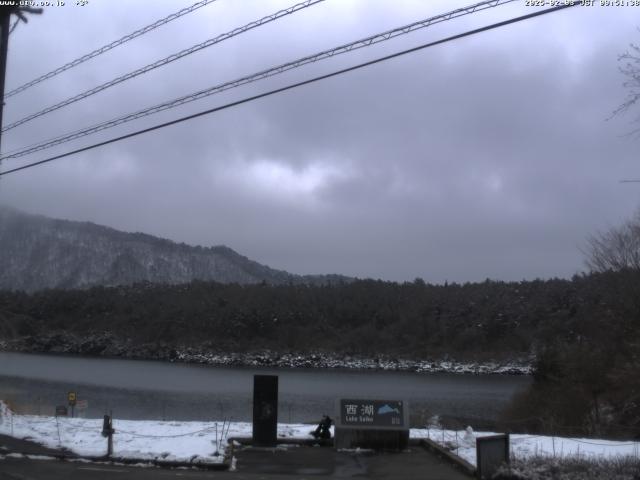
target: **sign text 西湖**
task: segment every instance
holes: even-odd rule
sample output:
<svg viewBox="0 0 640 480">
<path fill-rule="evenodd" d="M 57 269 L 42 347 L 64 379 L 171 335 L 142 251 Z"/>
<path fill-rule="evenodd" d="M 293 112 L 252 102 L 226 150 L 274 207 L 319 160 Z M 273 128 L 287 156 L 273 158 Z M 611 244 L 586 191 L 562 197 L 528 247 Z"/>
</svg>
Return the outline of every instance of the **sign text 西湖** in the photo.
<svg viewBox="0 0 640 480">
<path fill-rule="evenodd" d="M 340 421 L 343 426 L 356 426 L 389 427 L 406 428 L 404 424 L 404 406 L 403 401 L 393 400 L 389 401 L 383 400 L 340 399 Z"/>
</svg>

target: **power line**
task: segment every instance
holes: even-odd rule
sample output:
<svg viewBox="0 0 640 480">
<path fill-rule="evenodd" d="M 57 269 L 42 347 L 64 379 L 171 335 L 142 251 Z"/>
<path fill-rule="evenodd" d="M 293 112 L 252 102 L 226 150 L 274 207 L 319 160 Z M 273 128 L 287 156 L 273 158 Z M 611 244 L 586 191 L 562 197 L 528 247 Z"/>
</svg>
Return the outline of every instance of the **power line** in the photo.
<svg viewBox="0 0 640 480">
<path fill-rule="evenodd" d="M 153 30 L 209 4 L 217 0 L 202 0 L 190 6 L 182 9 L 149 25 L 135 31 L 93 51 L 61 66 L 14 89 L 6 94 L 5 98 L 15 95 L 29 88 L 91 59 Z"/>
<path fill-rule="evenodd" d="M 432 25 L 483 10 L 515 1 L 516 0 L 487 0 L 476 4 L 458 9 L 364 38 L 356 41 L 310 55 L 284 64 L 261 71 L 196 92 L 132 113 L 73 132 L 56 137 L 2 156 L 0 160 L 20 157 L 56 146 L 125 123 L 219 93 L 234 88 L 283 73 L 296 68 L 385 41 Z"/>
<path fill-rule="evenodd" d="M 305 1 L 264 17 L 200 43 L 140 68 L 93 88 L 62 101 L 12 123 L 2 128 L 2 132 L 10 130 L 39 117 L 89 97 L 114 86 L 168 64 L 201 50 L 224 41 L 258 27 L 273 21 L 324 1 L 326 0 L 305 0 Z"/>
<path fill-rule="evenodd" d="M 441 44 L 501 27 L 578 5 L 578 3 L 569 3 L 521 16 L 468 31 L 385 56 L 326 74 L 282 87 L 266 92 L 193 114 L 101 142 L 35 162 L 0 173 L 1 176 L 30 168 L 69 156 L 123 140 L 196 118 L 220 111 L 279 93 L 290 90 L 359 69 L 412 53 Z"/>
<path fill-rule="evenodd" d="M 620 183 L 640 183 L 640 179 L 634 179 L 632 180 L 620 180 Z"/>
<path fill-rule="evenodd" d="M 190 102 L 221 91 L 268 77 L 313 62 L 386 40 L 437 23 L 488 8 L 511 2 L 516 0 L 489 0 L 456 10 L 376 35 L 307 57 L 261 72 L 196 93 L 196 97 L 190 99 L 190 95 L 168 102 L 166 108 L 151 107 L 149 114 Z M 265 18 L 229 33 L 195 46 L 154 63 L 52 106 L 4 127 L 3 131 L 9 130 L 38 117 L 80 100 L 112 86 L 175 60 L 237 34 L 266 22 Z M 136 112 L 131 120 L 138 119 L 141 112 Z M 119 122 L 109 126 L 114 126 L 123 122 Z M 310 5 L 305 5 L 299 8 L 305 8 Z M 323 0 L 315 0 L 312 4 Z M 298 8 L 301 4 L 290 8 Z M 273 15 L 283 13 L 279 12 Z"/>
</svg>

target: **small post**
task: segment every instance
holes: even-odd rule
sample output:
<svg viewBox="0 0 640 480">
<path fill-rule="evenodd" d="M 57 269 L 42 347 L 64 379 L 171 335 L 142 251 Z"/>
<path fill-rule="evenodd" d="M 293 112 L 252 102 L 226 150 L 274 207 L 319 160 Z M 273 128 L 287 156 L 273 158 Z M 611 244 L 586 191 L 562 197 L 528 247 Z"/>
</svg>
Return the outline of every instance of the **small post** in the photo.
<svg viewBox="0 0 640 480">
<path fill-rule="evenodd" d="M 58 447 L 60 448 L 62 447 L 61 438 L 59 422 L 57 414 L 55 418 L 56 419 L 56 423 L 58 439 Z"/>
<path fill-rule="evenodd" d="M 215 449 L 214 456 L 217 456 L 219 452 L 219 448 L 218 435 L 217 420 L 215 423 Z"/>
<path fill-rule="evenodd" d="M 115 433 L 112 424 L 112 416 L 108 415 L 104 415 L 103 420 L 103 425 L 102 436 L 107 438 L 108 442 L 107 449 L 107 457 L 111 457 L 113 454 L 113 433 Z"/>
</svg>

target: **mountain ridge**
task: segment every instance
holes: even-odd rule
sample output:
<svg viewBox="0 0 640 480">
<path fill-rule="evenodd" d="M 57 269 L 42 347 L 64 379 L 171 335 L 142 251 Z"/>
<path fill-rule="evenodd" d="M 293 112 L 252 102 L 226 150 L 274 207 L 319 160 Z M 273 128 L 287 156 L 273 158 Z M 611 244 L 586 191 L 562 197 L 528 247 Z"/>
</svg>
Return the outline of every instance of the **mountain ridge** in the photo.
<svg viewBox="0 0 640 480">
<path fill-rule="evenodd" d="M 0 289 L 34 291 L 50 288 L 74 289 L 107 286 L 127 285 L 143 282 L 173 284 L 187 283 L 197 280 L 244 284 L 265 283 L 277 285 L 289 283 L 304 284 L 320 284 L 352 281 L 349 277 L 338 275 L 297 275 L 261 264 L 224 245 L 206 247 L 189 245 L 141 232 L 126 232 L 92 222 L 57 219 L 40 215 L 24 213 L 12 207 L 0 206 Z"/>
</svg>

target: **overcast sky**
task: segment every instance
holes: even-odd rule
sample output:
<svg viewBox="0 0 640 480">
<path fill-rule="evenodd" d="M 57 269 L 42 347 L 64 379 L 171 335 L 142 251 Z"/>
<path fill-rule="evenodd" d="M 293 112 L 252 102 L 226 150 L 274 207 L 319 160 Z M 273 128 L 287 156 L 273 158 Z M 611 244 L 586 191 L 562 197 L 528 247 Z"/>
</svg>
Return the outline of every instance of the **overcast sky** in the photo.
<svg viewBox="0 0 640 480">
<path fill-rule="evenodd" d="M 594 7 L 572 8 L 435 47 L 105 147 L 3 177 L 0 181 L 0 204 L 54 217 L 95 222 L 126 231 L 139 231 L 195 245 L 226 245 L 257 261 L 295 273 L 331 273 L 405 281 L 419 276 L 430 282 L 568 277 L 585 269 L 581 248 L 587 235 L 620 223 L 640 206 L 640 184 L 618 182 L 640 176 L 640 139 L 626 136 L 640 110 L 606 121 L 626 95 L 617 57 L 640 39 L 640 7 Z M 329 0 L 236 37 L 7 132 L 2 137 L 3 153 L 344 43 L 470 4 L 466 1 Z M 77 57 L 195 2 L 188 0 L 90 0 L 82 7 L 74 0 L 65 0 L 66 6 L 47 8 L 11 33 L 6 88 L 10 90 Z M 296 1 L 220 0 L 5 101 L 4 125 L 130 71 L 290 5 Z M 3 170 L 121 134 L 501 20 L 535 11 L 522 1 L 446 22 L 377 45 L 336 57 L 17 160 L 4 161 Z"/>
</svg>

